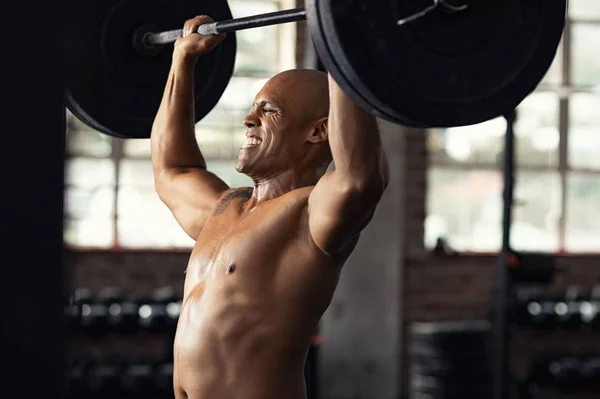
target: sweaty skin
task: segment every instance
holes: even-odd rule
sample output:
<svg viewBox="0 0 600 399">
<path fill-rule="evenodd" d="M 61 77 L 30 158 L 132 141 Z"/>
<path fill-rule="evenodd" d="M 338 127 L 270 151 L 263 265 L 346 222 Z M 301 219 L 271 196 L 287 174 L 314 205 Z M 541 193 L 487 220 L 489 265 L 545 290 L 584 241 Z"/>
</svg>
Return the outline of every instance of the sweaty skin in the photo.
<svg viewBox="0 0 600 399">
<path fill-rule="evenodd" d="M 214 48 L 225 36 L 203 37 L 194 32 L 199 24 L 212 21 L 209 17 L 199 16 L 185 22 L 184 37 L 176 41 L 171 70 L 151 134 L 152 154 L 156 191 L 186 232 L 196 241 L 186 270 L 183 302 L 174 345 L 174 390 L 177 399 L 306 399 L 303 369 L 312 336 L 322 315 L 330 304 L 344 263 L 356 245 L 361 231 L 368 224 L 387 185 L 388 173 L 375 119 L 351 101 L 329 75 L 311 70 L 286 71 L 270 79 L 256 96 L 250 112 L 243 122 L 246 128 L 247 143 L 239 152 L 235 168 L 253 179 L 255 187 L 231 188 L 208 169 L 195 139 L 193 105 L 193 70 L 196 59 Z M 332 159 L 336 169 L 325 173 Z"/>
</svg>

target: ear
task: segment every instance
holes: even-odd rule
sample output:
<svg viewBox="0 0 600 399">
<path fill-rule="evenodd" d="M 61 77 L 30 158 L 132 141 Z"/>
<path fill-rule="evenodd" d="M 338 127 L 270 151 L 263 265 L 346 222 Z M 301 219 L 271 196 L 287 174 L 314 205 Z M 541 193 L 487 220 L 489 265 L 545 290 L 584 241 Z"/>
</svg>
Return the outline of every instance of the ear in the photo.
<svg viewBox="0 0 600 399">
<path fill-rule="evenodd" d="M 314 123 L 310 132 L 310 135 L 307 140 L 308 141 L 315 144 L 323 142 L 328 139 L 328 131 L 327 124 L 328 118 L 324 117 L 318 120 Z"/>
</svg>

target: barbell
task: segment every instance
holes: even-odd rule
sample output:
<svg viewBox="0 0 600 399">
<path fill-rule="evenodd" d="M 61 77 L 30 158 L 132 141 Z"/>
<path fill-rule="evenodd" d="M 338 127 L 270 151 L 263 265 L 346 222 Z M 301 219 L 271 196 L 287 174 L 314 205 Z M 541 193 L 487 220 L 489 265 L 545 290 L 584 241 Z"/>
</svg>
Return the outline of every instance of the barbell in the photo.
<svg viewBox="0 0 600 399">
<path fill-rule="evenodd" d="M 449 127 L 476 124 L 496 117 L 515 107 L 537 87 L 554 59 L 564 26 L 567 0 L 432 0 L 405 0 L 387 2 L 380 0 L 306 0 L 306 7 L 234 19 L 225 0 L 68 0 L 65 38 L 66 106 L 81 121 L 102 133 L 121 138 L 148 138 L 160 103 L 171 63 L 170 44 L 180 37 L 185 20 L 197 15 L 210 15 L 216 22 L 200 26 L 198 33 L 207 35 L 229 33 L 222 43 L 196 62 L 194 84 L 195 118 L 197 123 L 216 106 L 232 76 L 236 57 L 236 31 L 270 25 L 306 20 L 315 49 L 326 70 L 355 102 L 374 115 L 395 123 L 417 127 Z"/>
</svg>

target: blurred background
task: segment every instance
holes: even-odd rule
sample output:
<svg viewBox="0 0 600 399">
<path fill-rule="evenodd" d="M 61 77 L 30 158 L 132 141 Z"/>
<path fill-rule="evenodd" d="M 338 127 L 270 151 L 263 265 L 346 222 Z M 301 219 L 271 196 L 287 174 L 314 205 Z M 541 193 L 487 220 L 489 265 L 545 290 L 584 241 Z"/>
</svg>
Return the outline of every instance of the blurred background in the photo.
<svg viewBox="0 0 600 399">
<path fill-rule="evenodd" d="M 310 399 L 379 399 L 416 397 L 411 368 L 411 333 L 423 322 L 470 322 L 490 319 L 495 265 L 502 235 L 502 158 L 506 122 L 501 117 L 478 125 L 425 131 L 381 122 L 381 132 L 391 167 L 391 182 L 373 220 L 347 264 L 334 300 L 321 322 L 306 368 Z M 540 86 L 519 106 L 515 131 L 517 164 L 511 248 L 521 254 L 542 253 L 547 257 L 534 265 L 553 275 L 543 281 L 518 281 L 514 293 L 514 317 L 511 321 L 510 367 L 515 397 L 600 397 L 600 373 L 600 315 L 596 316 L 596 304 L 600 305 L 600 251 L 600 2 L 596 0 L 570 0 L 569 20 L 555 61 Z M 112 397 L 119 389 L 130 397 L 167 397 L 172 339 L 187 262 L 193 241 L 184 233 L 154 192 L 149 140 L 124 140 L 97 133 L 67 112 L 67 148 L 65 193 L 64 236 L 72 278 L 75 334 L 69 346 L 72 397 Z M 252 185 L 250 180 L 234 170 L 234 158 L 245 139 L 242 121 L 266 79 L 283 70 L 311 65 L 315 58 L 304 22 L 237 32 L 238 50 L 234 76 L 218 105 L 196 127 L 197 138 L 210 169 L 232 186 Z M 302 6 L 302 0 L 229 0 L 234 18 Z M 163 383 L 163 390 L 145 391 L 152 380 Z M 528 305 L 550 302 L 548 313 Z M 125 374 L 129 385 L 124 388 L 117 381 Z M 556 307 L 564 302 L 569 317 Z"/>
</svg>

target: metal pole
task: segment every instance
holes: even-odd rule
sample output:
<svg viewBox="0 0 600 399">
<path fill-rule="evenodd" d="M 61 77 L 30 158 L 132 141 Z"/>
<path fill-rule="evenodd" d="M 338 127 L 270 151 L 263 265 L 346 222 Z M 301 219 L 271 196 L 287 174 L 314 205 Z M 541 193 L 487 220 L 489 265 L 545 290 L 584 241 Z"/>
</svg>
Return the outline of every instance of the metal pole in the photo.
<svg viewBox="0 0 600 399">
<path fill-rule="evenodd" d="M 493 349 L 492 357 L 493 363 L 492 367 L 493 373 L 493 399 L 508 399 L 509 389 L 508 360 L 508 352 L 507 303 L 511 290 L 507 264 L 510 247 L 510 231 L 512 216 L 512 209 L 514 190 L 514 134 L 513 127 L 516 116 L 516 111 L 512 111 L 504 116 L 507 122 L 507 128 L 505 136 L 505 147 L 503 161 L 503 178 L 504 182 L 503 203 L 502 246 L 498 258 L 496 272 L 495 307 L 492 345 Z"/>
<path fill-rule="evenodd" d="M 296 8 L 287 10 L 274 12 L 210 23 L 201 25 L 198 29 L 199 34 L 207 36 L 266 26 L 275 25 L 291 22 L 306 20 L 307 14 L 305 8 Z M 182 36 L 182 29 L 174 30 L 150 34 L 144 39 L 147 45 L 164 44 L 173 42 Z"/>
</svg>

